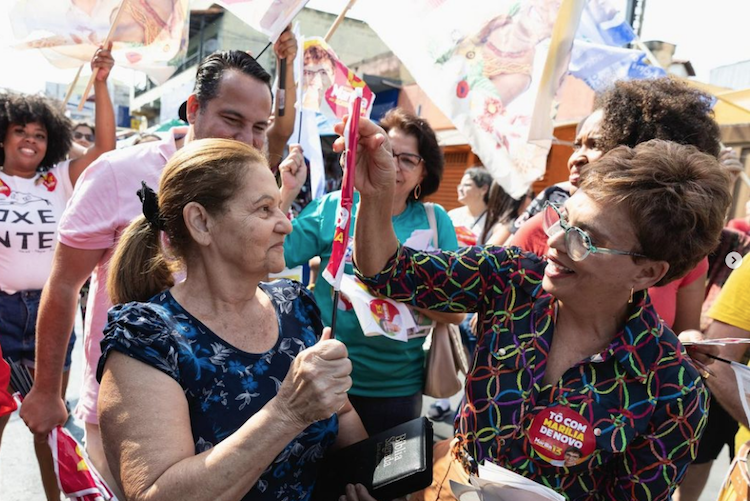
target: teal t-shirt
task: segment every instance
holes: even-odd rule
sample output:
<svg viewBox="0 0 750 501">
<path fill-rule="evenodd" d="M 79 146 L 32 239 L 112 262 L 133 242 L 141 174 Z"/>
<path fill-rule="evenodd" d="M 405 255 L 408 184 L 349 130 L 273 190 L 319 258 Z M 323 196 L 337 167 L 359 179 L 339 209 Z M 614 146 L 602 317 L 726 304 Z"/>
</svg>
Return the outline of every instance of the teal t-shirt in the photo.
<svg viewBox="0 0 750 501">
<path fill-rule="evenodd" d="M 395 397 L 412 395 L 422 390 L 424 357 L 423 347 L 424 338 L 411 339 L 405 343 L 388 339 L 383 336 L 367 337 L 363 334 L 353 309 L 342 304 L 337 314 L 336 337 L 346 345 L 353 365 L 351 394 L 368 397 Z M 292 221 L 293 231 L 286 238 L 284 248 L 287 267 L 293 267 L 306 262 L 318 255 L 321 259 L 320 272 L 315 283 L 314 296 L 321 311 L 324 324 L 330 326 L 333 305 L 331 285 L 321 276 L 330 258 L 337 213 L 341 192 L 336 191 L 312 202 Z M 410 202 L 402 213 L 391 219 L 399 242 L 404 243 L 417 232 L 426 232 L 422 237 L 432 234 L 424 205 L 419 202 Z M 440 205 L 434 205 L 439 241 L 437 247 L 443 250 L 457 250 L 458 244 L 453 225 L 445 210 Z M 350 234 L 353 235 L 359 200 L 359 196 L 355 193 Z M 344 270 L 348 274 L 354 275 L 350 256 Z"/>
</svg>

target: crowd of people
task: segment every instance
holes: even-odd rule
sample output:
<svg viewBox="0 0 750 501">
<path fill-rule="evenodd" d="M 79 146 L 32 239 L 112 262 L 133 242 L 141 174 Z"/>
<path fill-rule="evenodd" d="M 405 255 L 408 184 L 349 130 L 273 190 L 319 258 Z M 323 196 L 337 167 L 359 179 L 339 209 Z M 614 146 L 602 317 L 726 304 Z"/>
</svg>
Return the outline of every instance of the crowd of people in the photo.
<svg viewBox="0 0 750 501">
<path fill-rule="evenodd" d="M 318 258 L 324 270 L 331 259 L 341 191 L 330 192 L 292 215 L 290 209 L 309 175 L 300 145 L 287 146 L 294 127 L 295 113 L 277 114 L 269 74 L 245 51 L 219 51 L 199 62 L 193 91 L 183 107 L 187 126 L 173 127 L 165 138 L 143 137 L 135 145 L 116 149 L 114 115 L 106 84 L 114 60 L 103 46 L 90 63 L 97 69 L 95 123 L 71 124 L 55 102 L 43 97 L 10 92 L 0 93 L 0 201 L 16 216 L 0 220 L 4 249 L 0 256 L 0 346 L 3 356 L 32 368 L 34 383 L 19 412 L 32 433 L 41 438 L 69 418 L 65 397 L 71 363 L 84 364 L 84 379 L 75 416 L 84 423 L 87 456 L 119 499 L 309 500 L 326 455 L 422 415 L 426 340 L 436 322 L 459 325 L 470 364 L 459 409 L 440 399 L 428 412 L 436 420 L 455 414 L 455 436 L 435 446 L 435 482 L 411 499 L 444 499 L 452 481 L 466 484 L 484 461 L 507 468 L 572 499 L 698 499 L 719 444 L 734 443 L 733 423 L 748 424 L 732 369 L 711 357 L 742 361 L 744 345 L 684 348 L 681 342 L 724 337 L 750 338 L 750 259 L 715 283 L 723 287 L 706 314 L 711 324 L 701 333 L 701 313 L 718 245 L 750 250 L 747 218 L 727 222 L 739 161 L 723 149 L 708 96 L 672 78 L 619 82 L 598 97 L 593 112 L 579 123 L 567 181 L 514 200 L 481 165 L 467 169 L 457 189 L 460 207 L 449 212 L 427 200 L 440 186 L 445 163 L 435 132 L 426 120 L 397 107 L 376 123 L 362 117 L 345 274 L 363 284 L 371 294 L 406 304 L 418 326 L 404 342 L 366 334 L 348 298 L 335 299 L 320 272 L 311 284 L 268 277 Z M 34 441 L 47 499 L 60 499 L 52 457 L 44 439 Z M 89 280 L 83 335 L 84 360 L 70 360 L 81 290 Z M 286 30 L 273 47 L 278 59 L 294 59 L 298 41 Z M 349 485 L 341 497 L 349 501 L 375 499 L 360 485 Z M 0 391 L 0 437 L 13 407 Z M 293 109 L 295 96 L 288 92 L 286 106 Z M 8 384 L 0 367 L 0 390 Z M 333 150 L 344 152 L 342 137 Z"/>
</svg>

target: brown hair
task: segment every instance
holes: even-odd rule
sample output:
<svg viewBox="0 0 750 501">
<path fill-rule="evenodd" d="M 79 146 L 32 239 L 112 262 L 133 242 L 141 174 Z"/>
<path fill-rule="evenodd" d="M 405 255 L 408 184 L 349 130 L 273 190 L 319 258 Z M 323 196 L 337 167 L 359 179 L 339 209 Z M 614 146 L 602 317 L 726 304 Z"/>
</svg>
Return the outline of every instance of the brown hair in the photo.
<svg viewBox="0 0 750 501">
<path fill-rule="evenodd" d="M 380 122 L 380 126 L 387 132 L 393 129 L 399 130 L 405 134 L 415 137 L 417 141 L 419 155 L 424 159 L 426 174 L 421 184 L 421 191 L 419 199 L 415 198 L 413 192 L 409 194 L 408 200 L 420 200 L 437 191 L 442 177 L 444 166 L 444 158 L 434 131 L 427 121 L 400 108 L 394 108 L 387 112 Z"/>
<path fill-rule="evenodd" d="M 259 164 L 268 169 L 266 160 L 257 150 L 241 142 L 225 139 L 203 139 L 191 142 L 173 155 L 163 170 L 159 186 L 158 205 L 158 218 L 169 243 L 169 251 L 179 260 L 184 261 L 191 251 L 193 241 L 183 218 L 183 210 L 188 203 L 195 202 L 203 206 L 210 214 L 217 215 L 223 213 L 227 203 L 242 186 L 251 166 Z M 160 231 L 141 214 L 126 229 L 117 246 L 110 265 L 108 280 L 108 291 L 113 304 L 135 301 L 145 301 L 174 284 L 172 275 L 177 269 L 176 263 L 170 260 L 161 245 Z"/>
<path fill-rule="evenodd" d="M 683 276 L 717 246 L 727 210 L 731 201 L 728 176 L 715 157 L 701 152 L 695 147 L 656 139 L 639 144 L 634 148 L 623 146 L 615 148 L 582 170 L 580 188 L 590 197 L 603 205 L 624 204 L 635 229 L 640 248 L 635 250 L 651 259 L 669 262 L 669 271 L 655 286 L 661 286 Z"/>
</svg>

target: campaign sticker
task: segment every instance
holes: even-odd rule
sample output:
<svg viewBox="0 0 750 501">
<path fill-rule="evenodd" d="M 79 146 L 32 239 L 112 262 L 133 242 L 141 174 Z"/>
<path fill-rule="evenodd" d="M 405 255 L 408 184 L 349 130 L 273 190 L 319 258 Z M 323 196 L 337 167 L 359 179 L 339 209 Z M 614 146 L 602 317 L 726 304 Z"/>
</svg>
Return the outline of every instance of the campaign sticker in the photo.
<svg viewBox="0 0 750 501">
<path fill-rule="evenodd" d="M 554 466 L 563 467 L 572 467 L 582 462 L 593 453 L 596 447 L 596 440 L 593 428 L 587 420 L 569 408 L 562 406 L 545 409 L 535 416 L 528 431 L 528 435 L 531 445 L 542 458 Z"/>
<path fill-rule="evenodd" d="M 4 195 L 8 197 L 11 195 L 11 190 L 9 186 L 1 180 L 0 181 L 0 195 Z"/>
<path fill-rule="evenodd" d="M 399 313 L 396 307 L 388 302 L 380 299 L 376 299 L 370 302 L 370 310 L 374 318 L 384 332 L 388 335 L 395 336 L 402 330 L 397 319 Z"/>
<path fill-rule="evenodd" d="M 47 190 L 51 192 L 55 190 L 57 183 L 55 176 L 49 172 L 42 175 L 42 179 L 43 183 Z"/>
</svg>

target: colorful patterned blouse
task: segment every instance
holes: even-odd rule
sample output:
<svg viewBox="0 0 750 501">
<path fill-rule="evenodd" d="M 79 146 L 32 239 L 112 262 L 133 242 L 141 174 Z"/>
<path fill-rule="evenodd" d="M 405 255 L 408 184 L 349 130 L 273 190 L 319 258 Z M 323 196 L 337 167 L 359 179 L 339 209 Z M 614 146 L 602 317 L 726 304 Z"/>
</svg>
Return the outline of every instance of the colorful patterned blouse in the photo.
<svg viewBox="0 0 750 501">
<path fill-rule="evenodd" d="M 607 349 L 569 368 L 555 385 L 541 386 L 554 331 L 556 300 L 541 287 L 545 261 L 514 248 L 470 247 L 451 253 L 419 253 L 402 247 L 378 276 L 363 279 L 374 291 L 414 305 L 449 311 L 477 311 L 480 319 L 478 343 L 465 387 L 465 397 L 456 420 L 456 434 L 475 461 L 490 460 L 560 492 L 569 499 L 667 500 L 682 478 L 689 463 L 694 460 L 707 417 L 708 393 L 673 332 L 664 326 L 653 309 L 645 292 L 637 293 L 626 323 Z"/>
<path fill-rule="evenodd" d="M 98 373 L 99 381 L 107 358 L 112 351 L 118 351 L 165 373 L 181 385 L 187 399 L 196 455 L 208 450 L 231 435 L 276 395 L 294 359 L 300 351 L 315 344 L 322 331 L 320 313 L 309 292 L 297 282 L 280 280 L 259 285 L 274 304 L 279 325 L 279 335 L 276 345 L 265 353 L 254 354 L 240 350 L 227 343 L 184 309 L 174 298 L 169 291 L 159 294 L 146 303 L 133 302 L 113 307 L 109 313 Z M 246 501 L 268 500 L 283 501 L 310 499 L 322 457 L 335 442 L 338 432 L 338 419 L 336 415 L 312 424 L 286 446 L 264 472 L 256 484 L 241 500 Z"/>
</svg>

